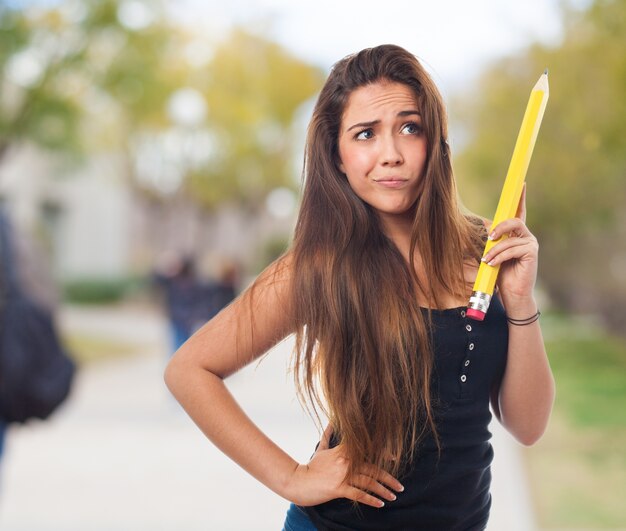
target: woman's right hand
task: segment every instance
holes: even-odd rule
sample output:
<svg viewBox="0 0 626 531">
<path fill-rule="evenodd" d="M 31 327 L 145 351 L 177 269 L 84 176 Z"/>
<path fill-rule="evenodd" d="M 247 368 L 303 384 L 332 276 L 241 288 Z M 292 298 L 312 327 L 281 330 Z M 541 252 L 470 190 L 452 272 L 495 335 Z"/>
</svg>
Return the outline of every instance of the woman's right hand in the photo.
<svg viewBox="0 0 626 531">
<path fill-rule="evenodd" d="M 338 498 L 347 498 L 377 508 L 383 507 L 384 503 L 380 498 L 393 502 L 397 497 L 393 491 L 400 492 L 405 489 L 399 481 L 387 472 L 372 465 L 366 465 L 356 474 L 346 480 L 346 475 L 348 468 L 348 461 L 343 452 L 343 448 L 341 444 L 333 448 L 329 447 L 333 428 L 329 425 L 326 429 L 315 453 L 309 463 L 304 465 L 298 465 L 291 476 L 288 487 L 289 499 L 300 506 L 310 506 L 320 504 Z"/>
</svg>

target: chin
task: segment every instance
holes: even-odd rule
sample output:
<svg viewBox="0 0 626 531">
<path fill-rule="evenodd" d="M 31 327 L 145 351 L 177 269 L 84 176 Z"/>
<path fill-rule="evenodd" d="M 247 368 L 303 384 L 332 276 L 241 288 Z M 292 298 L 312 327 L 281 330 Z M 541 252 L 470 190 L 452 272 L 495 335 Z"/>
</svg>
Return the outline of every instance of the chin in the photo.
<svg viewBox="0 0 626 531">
<path fill-rule="evenodd" d="M 408 218 L 413 219 L 414 215 L 414 209 L 410 208 L 391 208 L 387 209 L 383 208 L 376 208 L 379 215 L 388 217 L 397 218 Z"/>
</svg>

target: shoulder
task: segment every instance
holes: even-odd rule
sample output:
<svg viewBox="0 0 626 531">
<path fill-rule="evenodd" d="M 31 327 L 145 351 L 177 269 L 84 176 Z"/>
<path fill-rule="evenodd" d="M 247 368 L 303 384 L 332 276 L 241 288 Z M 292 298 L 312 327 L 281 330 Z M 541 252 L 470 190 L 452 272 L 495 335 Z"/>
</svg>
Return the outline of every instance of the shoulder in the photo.
<svg viewBox="0 0 626 531">
<path fill-rule="evenodd" d="M 490 220 L 481 216 L 471 213 L 466 213 L 465 218 L 469 224 L 481 230 L 488 230 L 492 224 L 492 220 Z"/>
<path fill-rule="evenodd" d="M 274 286 L 282 291 L 286 288 L 290 286 L 293 277 L 294 263 L 292 252 L 287 252 L 269 265 L 261 272 L 254 282 L 251 287 L 262 288 L 266 288 L 270 286 Z"/>
<path fill-rule="evenodd" d="M 470 212 L 463 212 L 463 221 L 460 226 L 461 243 L 463 247 L 463 261 L 473 269 L 480 263 L 480 257 L 482 256 L 488 237 L 488 229 L 490 226 L 490 221 Z"/>
<path fill-rule="evenodd" d="M 293 265 L 293 257 L 290 253 L 286 253 L 266 267 L 243 293 L 241 298 L 246 299 L 254 307 L 264 307 L 272 311 L 276 311 L 279 307 L 281 312 L 285 317 L 291 314 L 291 298 L 294 266 Z"/>
<path fill-rule="evenodd" d="M 475 246 L 481 247 L 480 251 L 482 254 L 482 248 L 487 241 L 488 231 L 491 226 L 492 221 L 472 213 L 464 215 L 466 223 L 466 228 L 470 243 L 469 247 L 471 248 Z"/>
</svg>

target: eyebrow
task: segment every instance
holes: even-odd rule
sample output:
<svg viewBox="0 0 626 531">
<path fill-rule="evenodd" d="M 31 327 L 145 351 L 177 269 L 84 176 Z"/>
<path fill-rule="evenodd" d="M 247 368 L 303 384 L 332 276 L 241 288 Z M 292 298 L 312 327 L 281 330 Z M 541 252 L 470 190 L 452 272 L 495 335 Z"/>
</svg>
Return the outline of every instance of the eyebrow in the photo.
<svg viewBox="0 0 626 531">
<path fill-rule="evenodd" d="M 372 121 L 366 122 L 362 122 L 352 125 L 345 131 L 348 132 L 356 128 L 365 128 L 372 127 L 380 123 L 382 120 L 376 120 Z M 406 110 L 398 112 L 397 117 L 403 117 L 416 115 L 421 116 L 420 112 L 416 110 Z"/>
</svg>

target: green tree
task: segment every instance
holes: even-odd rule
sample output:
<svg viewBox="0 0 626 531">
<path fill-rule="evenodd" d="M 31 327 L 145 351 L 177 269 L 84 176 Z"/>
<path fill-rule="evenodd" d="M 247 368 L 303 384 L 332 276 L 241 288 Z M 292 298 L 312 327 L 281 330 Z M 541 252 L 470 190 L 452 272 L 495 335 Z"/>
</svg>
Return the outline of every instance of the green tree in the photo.
<svg viewBox="0 0 626 531">
<path fill-rule="evenodd" d="M 29 142 L 63 155 L 73 152 L 88 157 L 99 153 L 114 157 L 119 173 L 110 177 L 120 179 L 127 185 L 138 208 L 152 216 L 151 233 L 137 245 L 138 264 L 152 254 L 167 224 L 174 226 L 182 211 L 198 226 L 209 223 L 222 203 L 245 208 L 253 216 L 265 202 L 267 194 L 278 187 L 295 188 L 294 143 L 301 149 L 301 135 L 293 124 L 300 107 L 316 93 L 323 81 L 323 73 L 264 37 L 238 28 L 219 43 L 211 36 L 194 34 L 191 29 L 177 26 L 167 14 L 165 1 L 66 0 L 41 7 L 34 3 L 21 10 L 0 8 L 0 164 L 9 147 Z M 198 49 L 206 61 L 197 61 Z"/>
<path fill-rule="evenodd" d="M 237 29 L 221 44 L 200 39 L 170 24 L 162 2 L 122 2 L 118 0 L 88 0 L 84 2 L 67 1 L 40 8 L 35 4 L 21 10 L 0 6 L 0 157 L 10 146 L 26 141 L 58 151 L 116 152 L 124 154 L 129 181 L 148 196 L 168 200 L 177 193 L 210 209 L 223 200 L 255 205 L 270 188 L 293 185 L 291 132 L 295 111 L 322 86 L 322 73 L 265 38 Z M 173 97 L 184 91 L 204 100 L 209 113 L 192 124 L 180 124 L 170 110 Z M 196 46 L 214 48 L 212 60 L 201 69 L 186 60 L 185 49 L 196 38 Z M 190 144 L 195 144 L 195 153 L 187 153 Z M 160 175 L 158 165 L 167 167 Z"/>
<path fill-rule="evenodd" d="M 162 62 L 177 32 L 165 23 L 163 8 L 159 2 L 136 4 L 134 13 L 128 13 L 123 2 L 116 0 L 89 0 L 82 2 L 65 1 L 49 7 L 31 6 L 20 10 L 1 5 L 0 10 L 0 96 L 0 156 L 8 151 L 11 145 L 26 141 L 57 151 L 76 151 L 125 147 L 129 134 L 142 127 L 163 126 L 165 121 L 165 103 L 180 77 L 172 66 L 176 61 Z M 115 116 L 115 132 L 111 134 L 108 128 L 90 127 L 98 121 L 97 111 Z M 143 11 L 137 12 L 137 6 L 144 5 Z"/>
<path fill-rule="evenodd" d="M 239 29 L 234 31 L 216 50 L 213 59 L 203 74 L 196 77 L 197 88 L 205 95 L 208 106 L 208 127 L 214 140 L 212 155 L 206 164 L 192 175 L 191 186 L 193 193 L 208 208 L 222 201 L 233 201 L 241 204 L 254 205 L 272 189 L 279 186 L 293 187 L 295 183 L 293 165 L 294 118 L 301 105 L 318 91 L 323 81 L 322 71 L 296 58 L 280 46 L 264 38 Z"/>
<path fill-rule="evenodd" d="M 81 49 L 64 50 L 56 45 L 55 37 L 65 29 L 65 22 L 55 10 L 34 13 L 15 10 L 0 4 L 0 118 L 0 164 L 12 145 L 25 140 L 53 149 L 77 147 L 77 126 L 80 113 L 77 103 L 70 94 L 55 83 L 59 73 L 71 68 L 80 60 Z"/>
<path fill-rule="evenodd" d="M 626 196 L 626 54 L 626 3 L 618 0 L 596 0 L 586 11 L 569 10 L 565 14 L 565 34 L 562 42 L 554 47 L 534 45 L 518 56 L 498 62 L 482 76 L 476 91 L 460 100 L 456 107 L 464 109 L 460 119 L 472 138 L 456 161 L 462 192 L 469 206 L 486 216 L 493 215 L 529 93 L 535 81 L 547 66 L 550 71 L 550 98 L 527 178 L 529 224 L 541 241 L 540 277 L 546 289 L 559 306 L 574 310 L 601 313 L 610 325 L 622 331 L 626 328 L 626 314 L 620 310 L 626 302 L 626 222 L 624 203 Z"/>
</svg>

